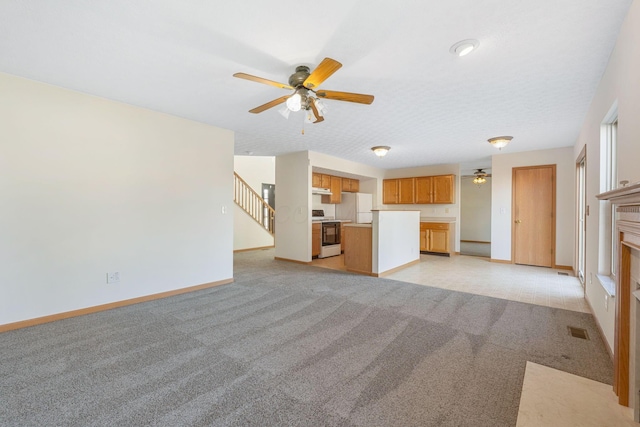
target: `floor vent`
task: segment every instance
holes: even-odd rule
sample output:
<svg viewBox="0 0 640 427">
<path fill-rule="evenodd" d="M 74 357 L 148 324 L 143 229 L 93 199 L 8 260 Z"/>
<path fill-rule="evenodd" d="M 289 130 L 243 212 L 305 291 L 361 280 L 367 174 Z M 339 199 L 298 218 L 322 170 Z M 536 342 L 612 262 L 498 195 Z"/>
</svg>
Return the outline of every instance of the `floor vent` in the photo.
<svg viewBox="0 0 640 427">
<path fill-rule="evenodd" d="M 565 272 L 559 272 L 556 274 L 564 276 L 568 276 L 569 274 Z"/>
<path fill-rule="evenodd" d="M 589 340 L 588 334 L 586 330 L 582 328 L 578 328 L 570 326 L 568 326 L 569 334 L 573 337 L 582 339 Z"/>
</svg>

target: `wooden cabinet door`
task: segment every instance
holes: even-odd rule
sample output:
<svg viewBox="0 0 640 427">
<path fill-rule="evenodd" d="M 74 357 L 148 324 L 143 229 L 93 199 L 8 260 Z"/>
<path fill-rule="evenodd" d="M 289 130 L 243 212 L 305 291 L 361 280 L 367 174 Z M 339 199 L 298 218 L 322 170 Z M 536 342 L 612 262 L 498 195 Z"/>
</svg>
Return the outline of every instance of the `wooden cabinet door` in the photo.
<svg viewBox="0 0 640 427">
<path fill-rule="evenodd" d="M 383 204 L 398 204 L 398 179 L 384 179 L 383 182 Z"/>
<path fill-rule="evenodd" d="M 319 188 L 317 187 L 322 187 L 322 178 L 321 174 L 317 173 L 312 173 L 312 187 Z"/>
<path fill-rule="evenodd" d="M 415 178 L 415 204 L 427 204 L 432 203 L 432 177 L 429 176 L 425 177 L 419 177 Z"/>
<path fill-rule="evenodd" d="M 330 187 L 332 194 L 330 197 L 330 203 L 336 204 L 341 203 L 342 182 L 342 178 L 334 176 L 331 176 Z"/>
<path fill-rule="evenodd" d="M 341 223 L 341 235 L 340 239 L 341 245 L 341 252 L 344 253 L 346 245 L 345 244 L 345 232 L 346 226 L 345 228 L 344 223 Z"/>
<path fill-rule="evenodd" d="M 429 230 L 429 247 L 428 251 L 435 252 L 449 253 L 449 230 Z"/>
<path fill-rule="evenodd" d="M 351 179 L 350 182 L 350 191 L 353 192 L 359 192 L 359 180 L 355 179 Z"/>
<path fill-rule="evenodd" d="M 421 228 L 420 233 L 420 251 L 427 251 L 428 245 L 427 238 L 429 230 Z"/>
<path fill-rule="evenodd" d="M 322 174 L 321 177 L 321 183 L 320 187 L 323 188 L 330 188 L 331 184 L 331 175 Z"/>
<path fill-rule="evenodd" d="M 454 204 L 454 175 L 444 175 L 440 176 L 432 176 L 432 199 L 431 203 L 436 204 Z"/>
<path fill-rule="evenodd" d="M 347 178 L 342 178 L 342 191 L 345 192 L 351 192 L 351 179 Z"/>
<path fill-rule="evenodd" d="M 415 184 L 415 178 L 399 178 L 398 181 L 398 204 L 415 204 L 415 194 L 414 190 Z"/>
<path fill-rule="evenodd" d="M 319 223 L 313 223 L 312 226 L 312 257 L 317 256 L 320 254 L 321 248 L 321 224 Z"/>
</svg>

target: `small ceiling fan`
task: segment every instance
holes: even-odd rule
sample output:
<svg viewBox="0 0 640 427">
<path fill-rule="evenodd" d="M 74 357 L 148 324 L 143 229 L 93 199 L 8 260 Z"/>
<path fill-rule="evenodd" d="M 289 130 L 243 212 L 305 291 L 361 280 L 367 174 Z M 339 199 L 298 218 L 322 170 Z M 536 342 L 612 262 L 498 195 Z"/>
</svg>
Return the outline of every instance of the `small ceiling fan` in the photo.
<svg viewBox="0 0 640 427">
<path fill-rule="evenodd" d="M 295 111 L 303 110 L 312 112 L 315 118 L 314 124 L 325 120 L 321 114 L 324 108 L 319 99 L 326 99 L 344 101 L 366 104 L 371 104 L 375 97 L 371 95 L 324 90 L 320 90 L 316 88 L 340 68 L 342 64 L 332 58 L 326 58 L 311 72 L 308 66 L 298 66 L 293 74 L 289 77 L 288 84 L 281 83 L 244 73 L 234 73 L 235 77 L 294 91 L 290 94 L 273 100 L 267 103 L 249 110 L 250 113 L 256 114 L 286 102 L 288 111 Z"/>
<path fill-rule="evenodd" d="M 473 182 L 474 183 L 478 185 L 484 184 L 486 182 L 486 178 L 491 176 L 491 174 L 487 174 L 483 169 L 476 169 L 476 170 L 472 176 L 474 177 Z"/>
</svg>

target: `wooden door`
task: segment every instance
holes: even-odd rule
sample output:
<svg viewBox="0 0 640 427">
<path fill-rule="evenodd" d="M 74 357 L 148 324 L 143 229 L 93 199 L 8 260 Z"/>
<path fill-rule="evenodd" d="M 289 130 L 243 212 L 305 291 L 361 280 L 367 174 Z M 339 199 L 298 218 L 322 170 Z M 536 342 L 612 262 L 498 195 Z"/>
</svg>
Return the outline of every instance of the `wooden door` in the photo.
<svg viewBox="0 0 640 427">
<path fill-rule="evenodd" d="M 394 204 L 398 203 L 398 179 L 384 179 L 383 182 L 383 204 Z"/>
<path fill-rule="evenodd" d="M 350 182 L 350 191 L 353 192 L 359 192 L 359 180 L 355 179 L 351 179 Z"/>
<path fill-rule="evenodd" d="M 437 204 L 454 204 L 454 175 L 444 175 L 440 176 L 432 176 L 432 203 Z"/>
<path fill-rule="evenodd" d="M 415 204 L 415 195 L 414 191 L 415 178 L 399 178 L 398 181 L 398 203 L 403 204 Z"/>
<path fill-rule="evenodd" d="M 427 204 L 432 203 L 431 195 L 432 191 L 432 177 L 429 176 L 425 177 L 419 177 L 415 178 L 415 203 L 420 204 Z"/>
<path fill-rule="evenodd" d="M 322 187 L 322 178 L 321 174 L 317 173 L 312 173 L 312 187 Z"/>
<path fill-rule="evenodd" d="M 321 188 L 330 188 L 331 184 L 331 175 L 322 174 L 321 177 Z"/>
<path fill-rule="evenodd" d="M 555 165 L 546 165 L 517 168 L 513 168 L 512 184 L 513 188 L 512 257 L 514 263 L 519 264 L 548 267 L 555 267 Z"/>
</svg>

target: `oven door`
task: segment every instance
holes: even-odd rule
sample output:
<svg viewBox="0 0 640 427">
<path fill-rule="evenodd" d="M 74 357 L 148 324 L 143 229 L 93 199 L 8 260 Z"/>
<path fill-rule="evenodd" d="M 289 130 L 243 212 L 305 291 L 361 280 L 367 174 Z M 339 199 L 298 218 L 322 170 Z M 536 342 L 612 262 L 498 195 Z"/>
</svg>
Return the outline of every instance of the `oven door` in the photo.
<svg viewBox="0 0 640 427">
<path fill-rule="evenodd" d="M 335 245 L 340 244 L 340 222 L 323 222 L 322 225 L 322 246 Z"/>
</svg>

